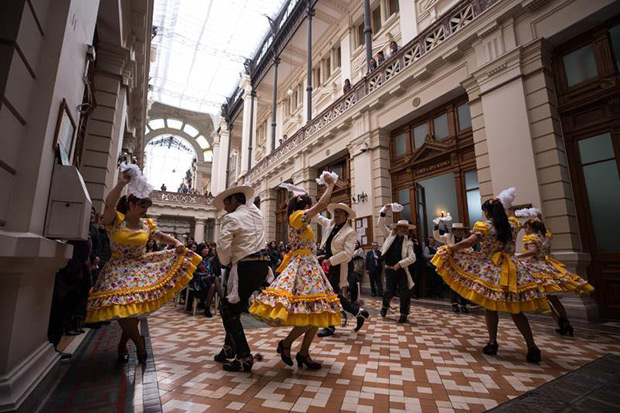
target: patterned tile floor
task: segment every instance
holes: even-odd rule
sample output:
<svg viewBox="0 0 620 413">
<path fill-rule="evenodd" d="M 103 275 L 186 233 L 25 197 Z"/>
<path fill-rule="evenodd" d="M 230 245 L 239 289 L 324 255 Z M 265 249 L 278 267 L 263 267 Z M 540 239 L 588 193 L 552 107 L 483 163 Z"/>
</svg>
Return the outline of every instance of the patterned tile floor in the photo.
<svg viewBox="0 0 620 413">
<path fill-rule="evenodd" d="M 470 314 L 455 314 L 446 309 L 414 303 L 409 323 L 397 324 L 396 305 L 385 320 L 378 315 L 379 301 L 373 299 L 366 304 L 372 316 L 360 333 L 353 333 L 351 325 L 339 329 L 335 337 L 316 339 L 312 351 L 314 359 L 323 363 L 323 369 L 313 372 L 283 365 L 275 351 L 277 342 L 287 334 L 289 328 L 271 328 L 244 315 L 247 336 L 254 353 L 260 352 L 265 360 L 256 364 L 251 374 L 225 372 L 212 358 L 219 350 L 225 336 L 219 318 L 194 317 L 168 304 L 148 319 L 161 400 L 165 412 L 237 411 L 252 412 L 331 412 L 335 411 L 376 412 L 425 412 L 486 411 L 606 354 L 620 354 L 620 336 L 613 333 L 577 328 L 575 338 L 564 338 L 557 335 L 551 322 L 532 321 L 537 343 L 543 353 L 543 363 L 533 366 L 524 361 L 526 351 L 522 338 L 510 319 L 500 319 L 499 352 L 497 357 L 484 356 L 480 350 L 487 340 L 483 311 L 475 310 Z"/>
</svg>

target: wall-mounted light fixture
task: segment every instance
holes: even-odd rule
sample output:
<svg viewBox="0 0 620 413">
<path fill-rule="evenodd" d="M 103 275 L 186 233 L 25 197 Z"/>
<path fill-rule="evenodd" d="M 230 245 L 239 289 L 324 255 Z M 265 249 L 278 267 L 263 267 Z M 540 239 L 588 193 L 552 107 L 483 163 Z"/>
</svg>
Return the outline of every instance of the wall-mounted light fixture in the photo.
<svg viewBox="0 0 620 413">
<path fill-rule="evenodd" d="M 352 204 L 357 204 L 367 202 L 368 198 L 368 195 L 364 192 L 362 191 L 361 193 L 352 196 L 351 199 Z"/>
</svg>

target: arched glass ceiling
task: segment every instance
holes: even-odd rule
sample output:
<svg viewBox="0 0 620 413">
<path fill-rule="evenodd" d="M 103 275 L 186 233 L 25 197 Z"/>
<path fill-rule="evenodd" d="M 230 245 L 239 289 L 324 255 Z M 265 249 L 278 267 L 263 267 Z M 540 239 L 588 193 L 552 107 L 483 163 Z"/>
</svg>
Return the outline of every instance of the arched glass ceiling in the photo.
<svg viewBox="0 0 620 413">
<path fill-rule="evenodd" d="M 144 171 L 145 175 L 150 183 L 157 189 L 161 189 L 161 185 L 165 184 L 167 191 L 177 191 L 182 182 L 187 170 L 191 168 L 192 162 L 196 155 L 192 145 L 183 138 L 179 136 L 166 134 L 158 136 L 153 139 L 146 145 L 145 152 L 146 161 Z"/>
<path fill-rule="evenodd" d="M 157 27 L 157 33 L 152 42 L 156 49 L 155 61 L 151 65 L 150 73 L 152 90 L 151 98 L 161 103 L 194 111 L 218 114 L 221 105 L 237 86 L 245 59 L 253 56 L 270 27 L 266 16 L 274 18 L 287 0 L 155 0 L 153 25 Z"/>
<path fill-rule="evenodd" d="M 154 119 L 149 121 L 146 128 L 146 133 L 148 134 L 152 131 L 156 131 L 160 129 L 164 129 L 166 126 L 171 129 L 182 130 L 190 136 L 195 139 L 197 144 L 203 151 L 205 162 L 212 162 L 212 155 L 211 146 L 207 139 L 203 135 L 199 135 L 200 131 L 190 124 L 185 124 L 181 121 L 176 119 L 169 118 L 167 119 Z M 209 157 L 205 154 L 209 152 Z"/>
</svg>

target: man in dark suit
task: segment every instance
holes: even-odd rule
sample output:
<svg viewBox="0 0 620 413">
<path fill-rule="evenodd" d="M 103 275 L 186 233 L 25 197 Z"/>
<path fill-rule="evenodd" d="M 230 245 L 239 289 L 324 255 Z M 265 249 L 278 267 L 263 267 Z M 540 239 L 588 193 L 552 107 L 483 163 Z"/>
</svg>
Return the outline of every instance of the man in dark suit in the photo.
<svg viewBox="0 0 620 413">
<path fill-rule="evenodd" d="M 372 249 L 367 254 L 365 260 L 365 268 L 369 275 L 370 282 L 372 295 L 374 297 L 383 295 L 382 270 L 382 258 L 380 249 L 377 242 L 372 242 Z"/>
</svg>

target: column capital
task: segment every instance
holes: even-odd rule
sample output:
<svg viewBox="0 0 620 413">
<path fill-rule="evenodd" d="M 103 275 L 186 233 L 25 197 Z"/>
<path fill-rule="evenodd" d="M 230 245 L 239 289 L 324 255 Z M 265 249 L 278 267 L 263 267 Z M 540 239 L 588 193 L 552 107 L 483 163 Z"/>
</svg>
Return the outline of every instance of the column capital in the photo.
<svg viewBox="0 0 620 413">
<path fill-rule="evenodd" d="M 104 42 L 100 42 L 97 51 L 97 72 L 115 75 L 122 79 L 125 74 L 126 64 L 131 60 L 132 52 L 130 49 Z"/>
</svg>

